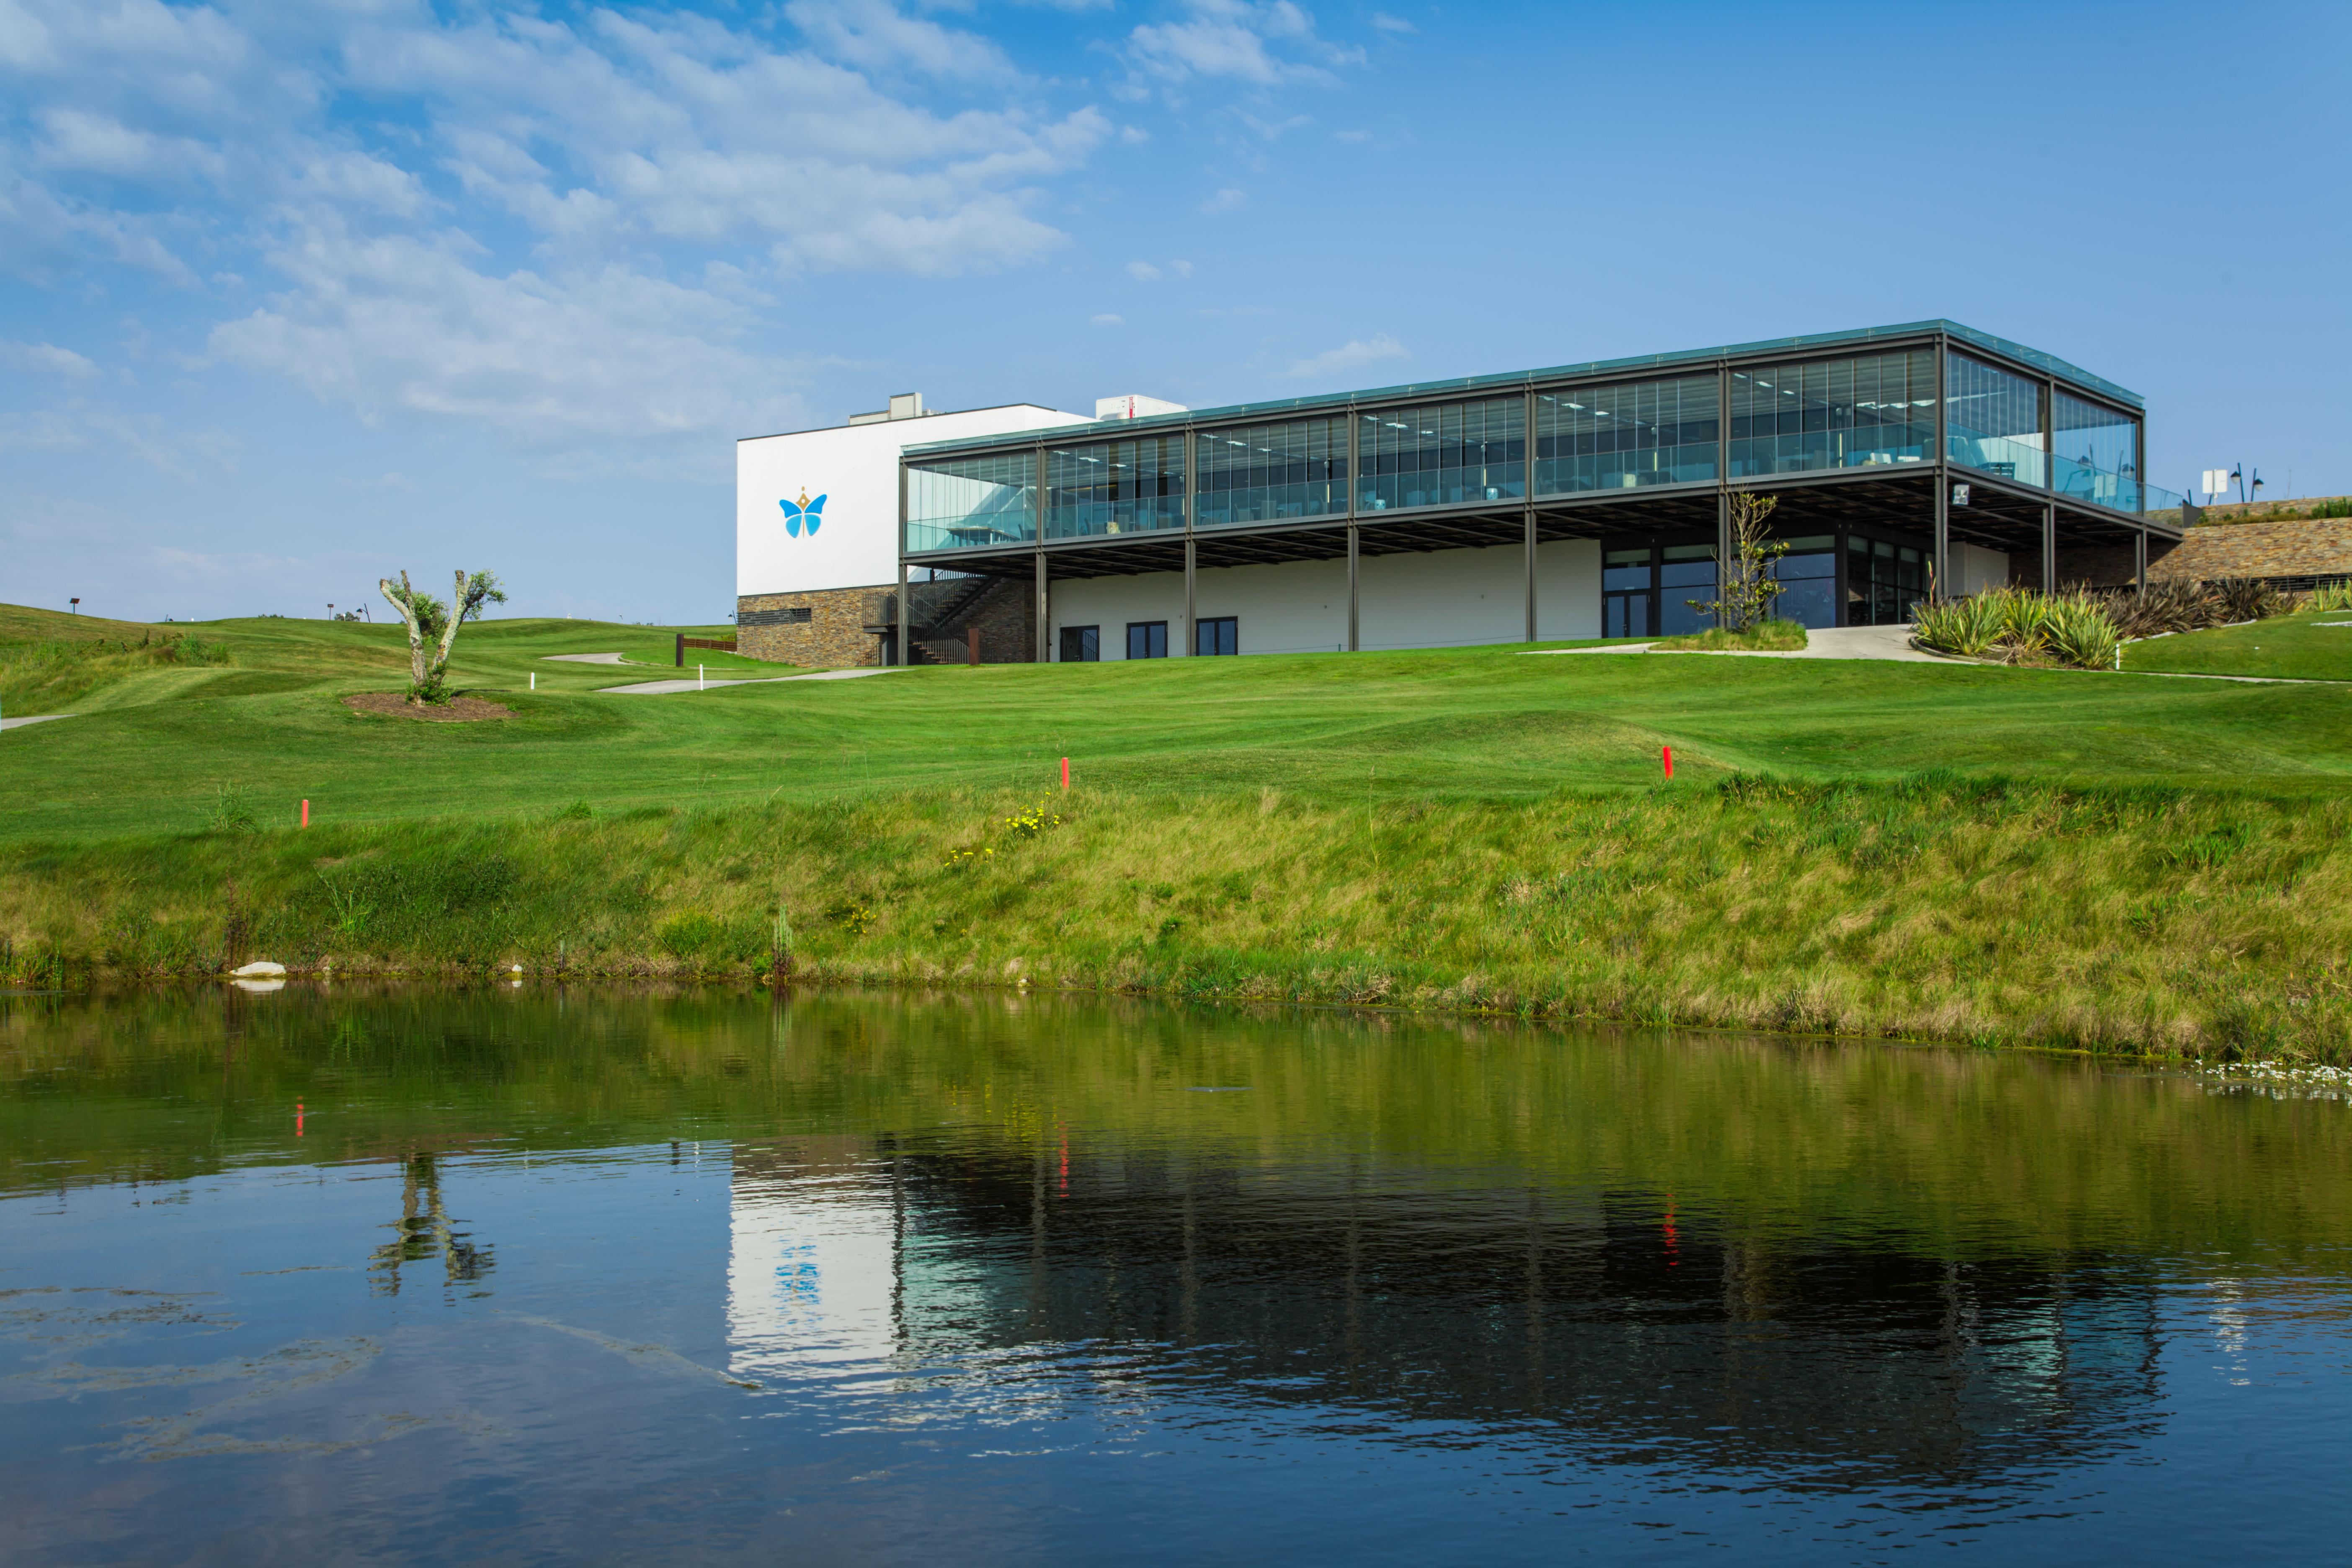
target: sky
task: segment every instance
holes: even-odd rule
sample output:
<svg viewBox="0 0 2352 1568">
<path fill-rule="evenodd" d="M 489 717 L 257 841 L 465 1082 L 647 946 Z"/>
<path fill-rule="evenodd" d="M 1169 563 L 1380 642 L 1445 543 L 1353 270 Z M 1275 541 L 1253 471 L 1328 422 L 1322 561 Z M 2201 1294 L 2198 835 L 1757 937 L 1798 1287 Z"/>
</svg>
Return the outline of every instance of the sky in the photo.
<svg viewBox="0 0 2352 1568">
<path fill-rule="evenodd" d="M 2181 491 L 2216 465 L 2258 468 L 2267 498 L 2351 492 L 2352 197 L 2352 5 L 1500 5 L 808 0 L 698 7 L 0 0 L 0 600 L 140 619 L 321 614 L 373 598 L 379 575 L 495 570 L 517 615 L 713 623 L 732 611 L 734 439 L 836 423 L 909 390 L 941 410 L 1027 400 L 1088 413 L 1097 397 L 1135 392 L 1200 406 L 1946 317 L 2051 352 L 2146 396 L 2153 482 Z"/>
</svg>

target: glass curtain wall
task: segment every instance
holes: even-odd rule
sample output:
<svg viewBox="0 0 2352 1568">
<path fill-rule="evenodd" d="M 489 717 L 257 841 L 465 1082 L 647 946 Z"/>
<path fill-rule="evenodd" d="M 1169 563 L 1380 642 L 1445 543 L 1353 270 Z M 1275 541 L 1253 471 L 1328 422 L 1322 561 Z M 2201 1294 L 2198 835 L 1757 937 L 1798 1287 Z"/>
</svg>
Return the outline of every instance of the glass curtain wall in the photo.
<svg viewBox="0 0 2352 1568">
<path fill-rule="evenodd" d="M 1348 460 L 1347 426 L 1344 418 L 1317 418 L 1274 425 L 1204 430 L 1196 437 L 1197 482 L 1196 525 L 1205 527 L 1344 513 L 1347 508 Z"/>
<path fill-rule="evenodd" d="M 1035 454 L 1024 451 L 910 465 L 908 476 L 908 548 L 912 551 L 970 548 L 1035 540 Z"/>
<path fill-rule="evenodd" d="M 1720 400 L 1716 374 L 1588 387 L 1538 395 L 1536 411 L 1536 486 L 1538 496 L 1661 484 L 1711 481 L 1717 478 Z"/>
<path fill-rule="evenodd" d="M 2041 384 L 1955 353 L 1949 356 L 1947 374 L 1947 438 L 1950 462 L 2037 487 L 2046 483 Z"/>
<path fill-rule="evenodd" d="M 1934 353 L 1927 349 L 1904 353 L 1752 367 L 1732 372 L 1729 440 L 1732 478 L 1927 461 L 1934 451 Z"/>
<path fill-rule="evenodd" d="M 1184 521 L 1184 457 L 1181 433 L 1048 449 L 1046 468 L 1048 493 L 1046 538 L 1059 539 L 1182 528 Z"/>
<path fill-rule="evenodd" d="M 1658 572 L 1661 592 L 1657 627 L 1660 636 L 1678 636 L 1704 630 L 1717 624 L 1712 614 L 1697 606 L 1716 600 L 1717 581 L 1716 550 L 1712 543 L 1663 547 Z"/>
<path fill-rule="evenodd" d="M 1925 596 L 1927 561 L 1924 551 L 1851 533 L 1847 537 L 1846 584 L 1847 625 L 1901 625 L 1910 619 L 1913 606 Z"/>
<path fill-rule="evenodd" d="M 2062 493 L 2118 510 L 2135 511 L 2140 509 L 2140 489 L 2137 469 L 2137 422 L 2126 416 L 2061 391 L 2057 395 L 2053 410 L 2053 488 Z"/>
<path fill-rule="evenodd" d="M 1653 549 L 1645 547 L 1606 551 L 1603 559 L 1603 622 L 1601 634 L 1605 638 L 1651 636 L 1651 604 L 1654 594 Z"/>
<path fill-rule="evenodd" d="M 1775 597 L 1771 613 L 1777 617 L 1813 628 L 1826 628 L 1837 626 L 1836 577 L 1837 569 L 1836 535 L 1788 538 L 1786 552 L 1772 563 L 1773 578 L 1782 585 L 1783 592 Z"/>
<path fill-rule="evenodd" d="M 1363 470 L 1357 481 L 1359 511 L 1524 499 L 1525 409 L 1523 398 L 1513 397 L 1381 410 L 1359 416 L 1358 460 Z"/>
</svg>

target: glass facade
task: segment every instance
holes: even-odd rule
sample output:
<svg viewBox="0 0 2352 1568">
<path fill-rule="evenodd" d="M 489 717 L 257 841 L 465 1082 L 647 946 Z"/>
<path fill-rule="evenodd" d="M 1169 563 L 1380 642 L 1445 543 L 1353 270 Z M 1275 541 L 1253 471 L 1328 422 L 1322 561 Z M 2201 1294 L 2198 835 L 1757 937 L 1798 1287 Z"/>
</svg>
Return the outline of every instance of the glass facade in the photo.
<svg viewBox="0 0 2352 1568">
<path fill-rule="evenodd" d="M 2041 384 L 1955 353 L 1948 357 L 1947 371 L 1947 439 L 1950 462 L 2038 487 L 2046 484 Z"/>
<path fill-rule="evenodd" d="M 1835 534 L 1786 539 L 1787 550 L 1772 564 L 1772 575 L 1784 591 L 1774 598 L 1773 616 L 1815 629 L 1837 626 L 1836 579 L 1838 561 Z"/>
<path fill-rule="evenodd" d="M 1164 620 L 1142 623 L 1129 623 L 1127 626 L 1128 648 L 1127 657 L 1130 659 L 1168 658 L 1168 625 Z"/>
<path fill-rule="evenodd" d="M 1046 538 L 1061 539 L 1182 528 L 1184 524 L 1184 456 L 1181 432 L 1154 437 L 1048 448 L 1046 466 L 1048 494 Z"/>
<path fill-rule="evenodd" d="M 1928 461 L 1934 450 L 1935 353 L 1924 349 L 1904 353 L 1736 369 L 1730 377 L 1729 442 L 1730 473 L 1733 478 Z"/>
<path fill-rule="evenodd" d="M 1847 536 L 1846 590 L 1846 625 L 1897 625 L 1910 620 L 1912 606 L 1926 595 L 1927 562 L 1924 550 L 1851 534 Z"/>
<path fill-rule="evenodd" d="M 1717 377 L 1712 374 L 1580 388 L 1538 395 L 1536 401 L 1536 494 L 1548 495 L 1662 484 L 1712 481 L 1717 476 L 1720 406 Z"/>
<path fill-rule="evenodd" d="M 1657 571 L 1661 590 L 1657 630 L 1663 636 L 1679 636 L 1704 630 L 1716 624 L 1713 614 L 1696 606 L 1716 600 L 1717 577 L 1715 547 L 1711 544 L 1689 544 L 1663 547 Z"/>
<path fill-rule="evenodd" d="M 2053 488 L 2063 494 L 2122 510 L 2137 510 L 2141 505 L 2137 469 L 2137 422 L 2128 416 L 2059 391 L 2053 408 Z"/>
<path fill-rule="evenodd" d="M 1216 617 L 1196 621 L 1193 653 L 1201 656 L 1238 655 L 1238 623 L 1236 617 Z"/>
<path fill-rule="evenodd" d="M 1064 626 L 1060 634 L 1060 658 L 1062 662 L 1095 662 L 1100 659 L 1099 626 Z"/>
<path fill-rule="evenodd" d="M 965 548 L 1032 541 L 1036 538 L 1034 453 L 1023 452 L 927 461 L 908 468 L 908 548 L 912 551 Z"/>
<path fill-rule="evenodd" d="M 1359 511 L 1523 499 L 1526 426 L 1523 397 L 1510 397 L 1387 409 L 1359 416 L 1357 458 L 1363 470 L 1356 481 Z"/>
<path fill-rule="evenodd" d="M 1654 581 L 1651 547 L 1606 551 L 1603 559 L 1603 637 L 1636 637 L 1651 636 L 1651 608 Z"/>
<path fill-rule="evenodd" d="M 1271 425 L 1204 430 L 1196 437 L 1198 490 L 1195 506 L 1196 524 L 1206 527 L 1345 513 L 1348 502 L 1348 424 L 1341 418 L 1317 418 Z"/>
</svg>

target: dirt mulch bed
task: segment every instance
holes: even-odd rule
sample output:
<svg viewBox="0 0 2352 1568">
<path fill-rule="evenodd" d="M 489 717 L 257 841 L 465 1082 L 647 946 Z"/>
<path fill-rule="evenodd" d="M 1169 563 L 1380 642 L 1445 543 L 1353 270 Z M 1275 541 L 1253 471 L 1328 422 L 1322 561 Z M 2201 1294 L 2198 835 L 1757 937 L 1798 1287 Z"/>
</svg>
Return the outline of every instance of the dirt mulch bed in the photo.
<svg viewBox="0 0 2352 1568">
<path fill-rule="evenodd" d="M 342 699 L 343 704 L 353 711 L 439 722 L 458 722 L 512 718 L 512 710 L 497 703 L 471 697 L 456 697 L 445 705 L 410 705 L 403 693 L 373 692 L 348 695 Z"/>
</svg>

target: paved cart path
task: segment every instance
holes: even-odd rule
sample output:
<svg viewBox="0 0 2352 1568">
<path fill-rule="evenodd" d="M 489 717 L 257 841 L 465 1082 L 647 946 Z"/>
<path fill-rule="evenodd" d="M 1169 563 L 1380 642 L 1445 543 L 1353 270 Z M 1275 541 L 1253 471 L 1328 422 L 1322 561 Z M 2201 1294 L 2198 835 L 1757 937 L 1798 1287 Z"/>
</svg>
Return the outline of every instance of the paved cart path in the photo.
<svg viewBox="0 0 2352 1568">
<path fill-rule="evenodd" d="M 557 661 L 607 665 L 621 665 L 627 662 L 619 652 L 604 653 L 581 653 L 542 656 L 544 661 Z"/>
<path fill-rule="evenodd" d="M 603 694 L 667 694 L 754 684 L 771 684 L 795 681 L 841 680 L 893 673 L 902 667 L 827 670 L 782 678 L 756 678 L 741 679 L 710 679 L 699 683 L 693 679 L 669 679 L 597 689 Z"/>
<path fill-rule="evenodd" d="M 5 730 L 72 717 L 72 714 L 48 714 L 15 717 L 0 719 L 0 730 Z"/>
<path fill-rule="evenodd" d="M 1974 662 L 1926 652 L 1910 646 L 1911 627 L 1906 625 L 1814 629 L 1808 633 L 1808 647 L 1801 650 L 1733 650 L 1658 649 L 1655 642 L 1631 643 L 1588 648 L 1531 650 L 1531 656 L 1660 652 L 1719 654 L 1723 656 L 1800 659 L 1872 659 L 1914 662 Z"/>
</svg>

